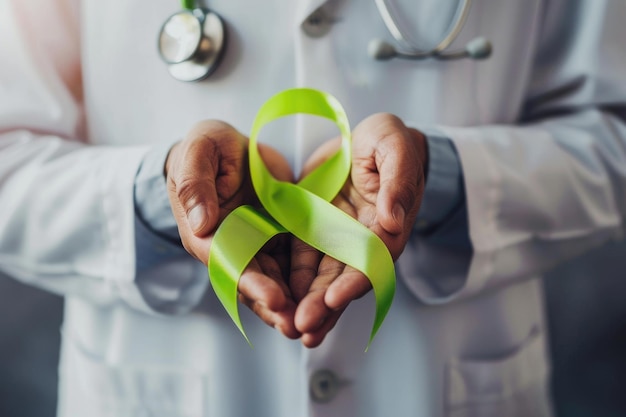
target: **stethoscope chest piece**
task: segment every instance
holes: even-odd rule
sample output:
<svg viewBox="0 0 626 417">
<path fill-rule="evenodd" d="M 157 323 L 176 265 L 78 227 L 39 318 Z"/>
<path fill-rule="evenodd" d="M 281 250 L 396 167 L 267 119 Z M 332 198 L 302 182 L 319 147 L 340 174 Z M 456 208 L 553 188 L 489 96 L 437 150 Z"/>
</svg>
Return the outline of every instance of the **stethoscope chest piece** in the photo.
<svg viewBox="0 0 626 417">
<path fill-rule="evenodd" d="M 226 47 L 226 27 L 220 16 L 209 10 L 197 8 L 193 10 L 183 10 L 169 17 L 160 30 L 158 40 L 158 50 L 163 61 L 167 64 L 169 72 L 175 79 L 188 82 L 199 81 L 209 76 L 219 65 Z"/>
</svg>

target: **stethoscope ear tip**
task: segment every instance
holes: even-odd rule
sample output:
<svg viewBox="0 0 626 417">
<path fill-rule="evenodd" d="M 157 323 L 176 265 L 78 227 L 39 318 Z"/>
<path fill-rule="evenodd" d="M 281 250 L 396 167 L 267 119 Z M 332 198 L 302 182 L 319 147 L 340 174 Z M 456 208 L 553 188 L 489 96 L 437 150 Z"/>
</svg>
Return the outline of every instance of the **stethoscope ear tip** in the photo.
<svg viewBox="0 0 626 417">
<path fill-rule="evenodd" d="M 484 59 L 488 58 L 491 54 L 493 49 L 490 41 L 483 37 L 478 37 L 468 42 L 465 48 L 467 55 L 473 59 Z"/>
<path fill-rule="evenodd" d="M 376 60 L 388 60 L 396 56 L 397 54 L 395 47 L 387 42 L 380 39 L 372 39 L 368 45 L 368 55 L 372 58 Z"/>
</svg>

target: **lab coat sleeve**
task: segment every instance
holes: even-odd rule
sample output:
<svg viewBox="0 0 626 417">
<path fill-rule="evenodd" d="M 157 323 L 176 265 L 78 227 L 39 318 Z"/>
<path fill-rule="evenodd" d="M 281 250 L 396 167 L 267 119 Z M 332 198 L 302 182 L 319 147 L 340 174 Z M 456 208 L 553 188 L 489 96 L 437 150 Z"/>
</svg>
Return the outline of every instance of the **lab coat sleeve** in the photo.
<svg viewBox="0 0 626 417">
<path fill-rule="evenodd" d="M 547 7 L 533 72 L 527 91 L 527 104 L 517 125 L 495 125 L 468 127 L 441 127 L 458 151 L 463 171 L 467 214 L 462 209 L 443 224 L 436 234 L 452 233 L 467 215 L 472 248 L 438 243 L 429 236 L 413 236 L 399 264 L 400 271 L 415 294 L 427 303 L 442 303 L 473 295 L 488 288 L 539 275 L 551 267 L 599 246 L 623 239 L 626 213 L 626 51 L 623 47 L 626 31 L 622 23 L 626 17 L 624 3 L 611 1 L 562 3 L 554 1 Z"/>
<path fill-rule="evenodd" d="M 143 147 L 89 145 L 80 139 L 85 137 L 81 85 L 79 31 L 79 2 L 72 0 L 42 0 L 32 2 L 0 1 L 0 139 L 0 269 L 23 282 L 60 294 L 80 296 L 98 303 L 108 303 L 123 300 L 140 309 L 150 312 L 135 282 L 135 218 L 133 195 L 135 175 L 147 149 Z"/>
</svg>

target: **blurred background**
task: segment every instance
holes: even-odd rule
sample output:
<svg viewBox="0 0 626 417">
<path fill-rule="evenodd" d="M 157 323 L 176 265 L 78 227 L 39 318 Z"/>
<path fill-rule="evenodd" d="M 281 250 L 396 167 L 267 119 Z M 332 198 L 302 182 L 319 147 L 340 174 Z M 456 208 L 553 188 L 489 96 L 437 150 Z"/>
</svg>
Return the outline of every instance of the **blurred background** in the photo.
<svg viewBox="0 0 626 417">
<path fill-rule="evenodd" d="M 547 310 L 551 336 L 550 340 L 553 366 L 552 390 L 558 417 L 626 417 L 626 319 L 626 271 L 601 268 L 610 259 L 626 257 L 626 243 L 611 245 L 608 251 L 587 253 L 586 265 L 579 259 L 560 266 L 549 273 L 545 280 Z M 564 270 L 568 273 L 567 280 L 559 279 Z"/>
<path fill-rule="evenodd" d="M 626 417 L 626 282 L 626 271 L 603 271 L 602 277 L 593 269 L 584 268 L 581 261 L 573 261 L 550 272 L 545 281 L 547 309 L 551 331 L 551 343 L 553 367 L 552 389 L 557 417 Z M 63 305 L 62 298 L 28 287 L 0 274 L 0 417 L 55 417 L 57 368 Z M 626 256 L 626 244 L 612 246 L 610 251 L 589 253 L 594 266 L 600 266 L 611 258 Z M 558 278 L 565 269 L 572 275 L 567 281 Z"/>
<path fill-rule="evenodd" d="M 62 298 L 22 284 L 0 273 L 0 417 L 54 417 L 56 413 L 57 366 L 58 362 L 63 303 Z"/>
</svg>

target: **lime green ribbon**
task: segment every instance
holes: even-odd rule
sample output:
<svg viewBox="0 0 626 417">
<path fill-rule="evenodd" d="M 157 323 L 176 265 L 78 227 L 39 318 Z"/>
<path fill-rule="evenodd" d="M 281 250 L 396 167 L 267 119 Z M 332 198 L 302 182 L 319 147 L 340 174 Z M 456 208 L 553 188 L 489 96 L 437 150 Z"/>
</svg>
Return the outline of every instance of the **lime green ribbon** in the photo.
<svg viewBox="0 0 626 417">
<path fill-rule="evenodd" d="M 270 98 L 260 109 L 253 124 L 250 136 L 249 163 L 253 186 L 266 213 L 257 210 L 250 206 L 240 206 L 226 217 L 215 233 L 209 256 L 208 273 L 215 293 L 245 338 L 250 343 L 239 317 L 237 301 L 237 290 L 239 278 L 246 267 L 260 249 L 275 235 L 289 232 L 316 249 L 364 273 L 371 282 L 376 302 L 376 312 L 366 351 L 371 344 L 391 305 L 395 290 L 395 272 L 392 258 L 386 246 L 379 237 L 358 221 L 330 203 L 344 186 L 350 172 L 351 160 L 351 137 L 349 124 L 345 112 L 337 99 L 326 93 L 317 90 L 300 88 L 286 90 Z M 331 120 L 338 126 L 342 137 L 341 148 L 331 157 L 296 184 L 278 180 L 272 176 L 260 156 L 257 144 L 257 136 L 263 126 L 279 118 L 298 113 L 303 113 L 323 117 Z"/>
<path fill-rule="evenodd" d="M 181 0 L 181 6 L 182 8 L 187 10 L 191 10 L 195 8 L 195 0 Z"/>
</svg>

